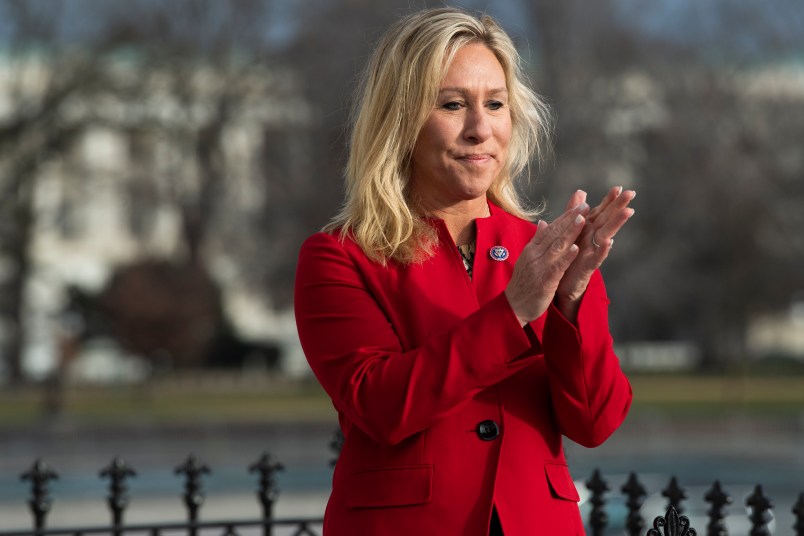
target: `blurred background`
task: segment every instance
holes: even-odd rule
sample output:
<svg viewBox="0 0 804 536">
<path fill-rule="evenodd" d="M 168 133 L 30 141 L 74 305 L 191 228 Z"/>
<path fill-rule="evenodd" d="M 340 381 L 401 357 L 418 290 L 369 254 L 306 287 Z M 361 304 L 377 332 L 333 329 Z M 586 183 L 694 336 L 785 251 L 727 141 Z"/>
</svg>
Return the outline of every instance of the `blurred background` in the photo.
<svg viewBox="0 0 804 536">
<path fill-rule="evenodd" d="M 179 484 L 171 471 L 191 450 L 211 465 L 209 513 L 258 512 L 246 466 L 266 449 L 286 464 L 279 513 L 319 515 L 326 499 L 335 415 L 308 369 L 296 337 L 291 296 L 300 242 L 327 222 L 339 207 L 351 91 L 373 44 L 390 22 L 416 8 L 451 5 L 487 12 L 498 19 L 517 42 L 531 80 L 555 111 L 554 157 L 522 187 L 532 204 L 546 203 L 548 220 L 560 213 L 570 193 L 581 187 L 598 199 L 612 184 L 637 189 L 636 212 L 604 268 L 618 353 L 633 382 L 636 396 L 632 416 L 610 443 L 591 452 L 568 444 L 570 463 L 580 481 L 599 466 L 616 487 L 630 470 L 661 481 L 672 472 L 691 485 L 709 485 L 717 478 L 736 489 L 763 482 L 788 514 L 795 494 L 804 490 L 804 49 L 804 4 L 797 0 L 596 0 L 490 0 L 439 2 L 400 0 L 126 0 L 0 0 L 0 529 L 27 525 L 20 473 L 41 455 L 59 470 L 53 519 L 71 520 L 62 502 L 87 500 L 102 510 L 103 487 L 94 474 L 116 454 L 127 458 L 141 473 L 132 489 L 143 515 L 179 517 Z M 175 498 L 174 514 L 143 504 L 161 494 Z M 778 535 L 790 526 L 780 511 Z"/>
</svg>

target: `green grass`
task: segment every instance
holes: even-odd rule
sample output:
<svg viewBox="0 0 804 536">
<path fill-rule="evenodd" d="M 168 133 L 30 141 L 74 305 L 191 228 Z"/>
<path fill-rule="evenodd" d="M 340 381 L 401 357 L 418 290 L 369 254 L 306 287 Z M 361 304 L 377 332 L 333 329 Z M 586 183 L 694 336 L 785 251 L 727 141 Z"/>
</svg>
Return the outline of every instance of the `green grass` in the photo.
<svg viewBox="0 0 804 536">
<path fill-rule="evenodd" d="M 778 413 L 795 413 L 804 411 L 804 376 L 749 376 L 735 375 L 713 376 L 653 375 L 631 377 L 631 381 L 634 392 L 634 410 L 659 410 L 678 413 L 715 413 L 719 412 Z"/>
<path fill-rule="evenodd" d="M 315 381 L 285 381 L 266 377 L 248 378 L 242 376 L 198 375 L 190 377 L 172 377 L 136 386 L 67 386 L 61 391 L 59 416 L 72 422 L 92 424 L 113 423 L 266 422 L 274 421 L 331 422 L 337 418 L 328 397 Z M 634 391 L 633 412 L 660 412 L 685 416 L 705 416 L 738 412 L 774 414 L 797 414 L 804 411 L 804 376 L 764 376 L 760 377 L 728 376 L 634 375 L 630 378 Z M 16 389 L 0 388 L 0 427 L 37 424 L 46 413 L 46 390 L 44 385 Z"/>
<path fill-rule="evenodd" d="M 288 382 L 269 380 L 248 381 L 213 376 L 207 378 L 173 379 L 132 386 L 72 386 L 63 388 L 58 399 L 60 417 L 76 423 L 96 423 L 139 422 L 154 423 L 223 421 L 232 422 L 279 421 L 314 421 L 335 420 L 335 413 L 328 397 L 318 385 L 311 382 Z M 40 420 L 46 415 L 48 406 L 48 392 L 44 385 L 0 392 L 0 426 L 31 424 Z"/>
</svg>

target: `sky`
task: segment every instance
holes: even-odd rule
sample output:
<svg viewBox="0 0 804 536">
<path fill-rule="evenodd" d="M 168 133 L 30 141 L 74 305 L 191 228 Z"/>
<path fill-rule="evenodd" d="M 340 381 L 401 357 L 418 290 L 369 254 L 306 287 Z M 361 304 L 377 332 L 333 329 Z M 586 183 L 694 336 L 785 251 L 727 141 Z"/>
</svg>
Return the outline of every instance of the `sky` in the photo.
<svg viewBox="0 0 804 536">
<path fill-rule="evenodd" d="M 634 28 L 646 37 L 674 44 L 704 49 L 715 60 L 733 55 L 742 58 L 763 60 L 768 54 L 779 55 L 791 60 L 804 62 L 804 3 L 799 0 L 775 0 L 766 2 L 749 0 L 613 0 L 616 11 L 614 15 L 623 25 Z M 114 4 L 98 0 L 26 0 L 26 4 L 47 11 L 60 10 L 60 31 L 65 41 L 73 41 L 95 33 L 102 23 L 102 18 L 98 17 L 99 7 L 120 6 L 128 10 L 127 4 Z M 333 0 L 269 0 L 266 24 L 266 38 L 280 47 L 291 40 L 297 27 L 300 16 L 311 9 L 322 9 Z M 529 11 L 536 0 L 446 0 L 445 4 L 487 12 L 499 20 L 512 36 L 521 37 L 528 34 Z M 12 34 L 8 16 L 4 13 L 13 3 L 9 0 L 0 0 L 0 48 Z M 414 7 L 422 2 L 409 0 L 409 4 Z M 211 1 L 210 6 L 223 5 Z"/>
</svg>

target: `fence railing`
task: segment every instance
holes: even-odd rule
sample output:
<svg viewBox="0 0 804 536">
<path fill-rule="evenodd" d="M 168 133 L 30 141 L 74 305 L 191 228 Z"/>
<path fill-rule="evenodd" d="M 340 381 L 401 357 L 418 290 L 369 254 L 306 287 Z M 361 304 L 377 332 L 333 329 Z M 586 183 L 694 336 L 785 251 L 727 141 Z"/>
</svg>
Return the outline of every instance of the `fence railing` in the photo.
<svg viewBox="0 0 804 536">
<path fill-rule="evenodd" d="M 0 536 L 38 536 L 108 534 L 119 536 L 139 533 L 151 536 L 163 536 L 167 533 L 178 532 L 196 536 L 202 533 L 235 536 L 260 533 L 266 536 L 273 536 L 275 528 L 282 528 L 290 536 L 320 536 L 321 517 L 274 519 L 273 510 L 278 494 L 276 474 L 284 468 L 265 453 L 247 468 L 258 477 L 257 496 L 263 514 L 259 519 L 208 521 L 199 522 L 199 513 L 205 501 L 203 477 L 211 472 L 209 467 L 190 454 L 173 472 L 183 480 L 184 490 L 182 497 L 186 512 L 186 519 L 174 522 L 143 524 L 125 524 L 125 513 L 129 503 L 127 480 L 137 476 L 136 470 L 119 458 L 114 458 L 108 466 L 100 470 L 99 477 L 109 481 L 106 500 L 110 517 L 109 525 L 47 528 L 47 517 L 54 502 L 50 494 L 50 482 L 58 478 L 57 472 L 41 460 L 36 460 L 29 470 L 20 475 L 20 479 L 29 483 L 30 496 L 28 504 L 32 517 L 32 525 L 30 529 L 0 530 Z M 661 494 L 667 499 L 666 515 L 655 517 L 652 528 L 647 530 L 642 511 L 647 492 L 635 473 L 631 473 L 621 489 L 627 509 L 624 531 L 629 536 L 696 536 L 696 530 L 690 526 L 689 519 L 682 515 L 687 494 L 674 476 Z M 590 536 L 603 536 L 609 524 L 606 495 L 611 489 L 598 470 L 584 483 L 590 493 L 588 501 L 591 507 L 586 522 Z M 725 508 L 734 501 L 717 480 L 702 498 L 710 505 L 704 534 L 708 536 L 727 536 Z M 769 522 L 772 518 L 772 501 L 765 495 L 761 486 L 757 485 L 745 501 L 751 528 L 746 536 L 770 536 Z M 794 521 L 791 534 L 804 536 L 804 492 L 791 509 Z M 777 534 L 787 534 L 787 528 L 777 528 Z"/>
<path fill-rule="evenodd" d="M 184 490 L 181 498 L 186 510 L 186 517 L 183 521 L 139 524 L 125 524 L 125 513 L 129 503 L 127 480 L 138 475 L 136 470 L 128 465 L 125 460 L 115 457 L 108 466 L 100 470 L 99 477 L 109 480 L 106 502 L 110 516 L 109 525 L 47 528 L 47 518 L 54 501 L 50 494 L 50 482 L 59 478 L 58 473 L 41 459 L 36 460 L 30 468 L 20 476 L 21 480 L 30 482 L 30 494 L 28 504 L 32 517 L 31 529 L 0 530 L 1 536 L 24 536 L 111 534 L 115 536 L 139 533 L 155 536 L 160 536 L 165 533 L 180 532 L 195 536 L 203 532 L 228 536 L 237 536 L 243 533 L 261 532 L 265 536 L 274 535 L 274 528 L 283 527 L 288 528 L 292 536 L 320 536 L 316 528 L 323 524 L 323 518 L 296 518 L 274 519 L 273 509 L 278 496 L 276 474 L 284 468 L 266 453 L 248 467 L 248 471 L 257 475 L 258 479 L 256 496 L 261 507 L 262 516 L 256 519 L 245 519 L 210 521 L 199 521 L 199 513 L 206 499 L 202 477 L 211 473 L 210 468 L 191 454 L 173 472 L 183 479 Z"/>
</svg>

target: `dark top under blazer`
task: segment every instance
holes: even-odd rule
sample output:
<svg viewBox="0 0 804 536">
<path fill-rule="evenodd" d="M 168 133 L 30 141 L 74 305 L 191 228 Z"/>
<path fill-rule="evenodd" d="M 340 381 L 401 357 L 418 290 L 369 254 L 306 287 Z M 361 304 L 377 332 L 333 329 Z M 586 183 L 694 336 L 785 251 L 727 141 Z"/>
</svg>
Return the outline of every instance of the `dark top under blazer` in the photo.
<svg viewBox="0 0 804 536">
<path fill-rule="evenodd" d="M 295 309 L 300 339 L 311 368 L 336 407 L 345 440 L 334 474 L 332 493 L 326 510 L 324 532 L 328 536 L 435 534 L 486 536 L 493 503 L 498 509 L 506 536 L 583 535 L 576 491 L 563 454 L 562 435 L 589 448 L 600 444 L 623 422 L 633 395 L 613 350 L 608 325 L 608 300 L 600 273 L 596 271 L 582 300 L 576 325 L 569 322 L 553 307 L 523 330 L 503 293 L 520 252 L 536 231 L 535 226 L 490 205 L 491 216 L 477 220 L 477 251 L 471 280 L 443 221 L 432 220 L 440 239 L 434 256 L 421 264 L 375 263 L 350 239 L 321 232 L 310 237 L 301 248 L 295 287 Z M 498 425 L 498 436 L 481 439 L 478 426 L 486 420 Z M 488 253 L 493 246 L 504 246 L 510 253 L 506 261 L 493 260 Z"/>
</svg>

